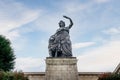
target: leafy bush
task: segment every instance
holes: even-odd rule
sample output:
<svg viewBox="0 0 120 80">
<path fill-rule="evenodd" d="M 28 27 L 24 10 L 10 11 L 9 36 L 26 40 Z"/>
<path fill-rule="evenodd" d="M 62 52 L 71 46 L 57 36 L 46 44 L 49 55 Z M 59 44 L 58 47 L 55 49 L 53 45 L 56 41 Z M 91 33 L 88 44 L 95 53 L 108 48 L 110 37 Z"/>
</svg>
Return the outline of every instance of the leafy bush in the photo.
<svg viewBox="0 0 120 80">
<path fill-rule="evenodd" d="M 120 74 L 109 73 L 105 73 L 101 75 L 100 75 L 98 80 L 120 80 Z"/>
<path fill-rule="evenodd" d="M 25 77 L 24 73 L 20 71 L 18 73 L 17 71 L 13 72 L 5 72 L 1 71 L 0 74 L 0 80 L 29 80 L 27 79 L 29 78 Z"/>
</svg>

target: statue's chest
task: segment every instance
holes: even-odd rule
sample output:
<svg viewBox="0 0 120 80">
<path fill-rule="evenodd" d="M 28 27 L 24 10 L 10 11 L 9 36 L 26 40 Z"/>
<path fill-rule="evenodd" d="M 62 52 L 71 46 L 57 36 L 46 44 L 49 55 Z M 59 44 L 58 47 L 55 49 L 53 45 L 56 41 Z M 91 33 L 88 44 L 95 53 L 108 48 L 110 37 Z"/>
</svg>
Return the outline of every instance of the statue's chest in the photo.
<svg viewBox="0 0 120 80">
<path fill-rule="evenodd" d="M 57 34 L 68 34 L 69 32 L 69 30 L 65 28 L 61 28 L 57 30 Z"/>
</svg>

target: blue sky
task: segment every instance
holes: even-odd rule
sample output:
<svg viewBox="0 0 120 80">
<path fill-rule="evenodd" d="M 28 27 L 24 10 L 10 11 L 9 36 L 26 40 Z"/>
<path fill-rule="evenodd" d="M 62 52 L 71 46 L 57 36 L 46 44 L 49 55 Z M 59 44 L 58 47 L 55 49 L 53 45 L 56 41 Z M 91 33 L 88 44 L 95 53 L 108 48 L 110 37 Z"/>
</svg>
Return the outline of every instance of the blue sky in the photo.
<svg viewBox="0 0 120 80">
<path fill-rule="evenodd" d="M 62 16 L 65 15 L 71 17 L 74 23 L 73 27 L 70 31 L 70 33 L 72 44 L 73 56 L 77 57 L 78 61 L 78 70 L 81 72 L 94 72 L 113 71 L 120 61 L 120 48 L 119 50 L 120 44 L 120 4 L 119 6 L 120 1 L 118 0 L 0 0 L 0 34 L 4 35 L 11 40 L 14 51 L 17 58 L 16 61 L 15 70 L 22 70 L 26 72 L 34 72 L 45 71 L 45 59 L 49 56 L 48 53 L 48 40 L 51 35 L 55 33 L 56 29 L 59 29 L 58 22 L 63 19 L 66 23 L 66 25 L 69 25 L 69 21 L 63 18 Z"/>
</svg>

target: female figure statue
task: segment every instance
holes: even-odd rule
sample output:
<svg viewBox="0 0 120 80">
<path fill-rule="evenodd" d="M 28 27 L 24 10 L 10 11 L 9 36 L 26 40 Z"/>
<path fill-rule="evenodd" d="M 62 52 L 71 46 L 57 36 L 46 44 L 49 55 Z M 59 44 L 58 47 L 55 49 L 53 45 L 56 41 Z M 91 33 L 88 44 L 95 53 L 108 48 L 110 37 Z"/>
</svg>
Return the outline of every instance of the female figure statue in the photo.
<svg viewBox="0 0 120 80">
<path fill-rule="evenodd" d="M 59 27 L 61 28 L 57 29 L 56 33 L 50 37 L 49 42 L 49 47 L 48 45 L 49 53 L 50 57 L 72 57 L 72 50 L 70 38 L 69 33 L 70 28 L 73 26 L 73 22 L 72 22 L 71 18 L 70 18 L 66 16 L 62 16 L 65 18 L 69 20 L 70 21 L 70 25 L 66 27 L 65 26 L 65 22 L 61 20 L 59 23 Z"/>
</svg>

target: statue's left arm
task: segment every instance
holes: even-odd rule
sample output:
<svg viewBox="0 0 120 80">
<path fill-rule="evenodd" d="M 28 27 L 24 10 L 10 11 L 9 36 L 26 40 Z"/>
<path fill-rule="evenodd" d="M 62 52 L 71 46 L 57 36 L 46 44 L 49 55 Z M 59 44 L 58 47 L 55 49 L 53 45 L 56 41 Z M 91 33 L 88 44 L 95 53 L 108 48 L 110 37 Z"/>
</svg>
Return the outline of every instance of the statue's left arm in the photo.
<svg viewBox="0 0 120 80">
<path fill-rule="evenodd" d="M 69 19 L 70 23 L 68 27 L 69 29 L 73 26 L 73 22 L 72 19 L 66 16 L 63 16 L 64 18 Z"/>
</svg>

